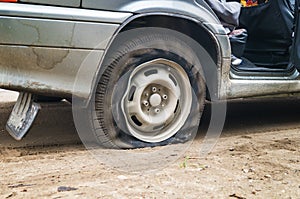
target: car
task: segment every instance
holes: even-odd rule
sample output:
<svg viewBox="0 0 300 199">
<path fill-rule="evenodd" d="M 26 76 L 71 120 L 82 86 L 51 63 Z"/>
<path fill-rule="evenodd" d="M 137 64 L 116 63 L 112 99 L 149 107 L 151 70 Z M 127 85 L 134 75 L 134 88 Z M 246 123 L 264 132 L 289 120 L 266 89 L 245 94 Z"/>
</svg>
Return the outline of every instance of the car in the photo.
<svg viewBox="0 0 300 199">
<path fill-rule="evenodd" d="M 185 142 L 192 138 L 191 130 L 197 128 L 206 101 L 223 101 L 240 98 L 244 98 L 297 95 L 300 91 L 300 47 L 299 0 L 270 0 L 257 6 L 241 8 L 240 26 L 248 30 L 248 37 L 243 58 L 244 64 L 236 66 L 231 64 L 231 44 L 224 28 L 217 16 L 204 0 L 118 0 L 110 1 L 88 0 L 0 0 L 0 88 L 21 92 L 7 123 L 7 130 L 15 139 L 20 140 L 26 135 L 37 115 L 41 101 L 66 99 L 73 104 L 73 115 L 78 131 L 85 132 L 91 140 L 106 147 L 115 148 L 130 148 L 162 145 L 172 143 Z M 82 132 L 80 138 L 88 140 Z"/>
</svg>

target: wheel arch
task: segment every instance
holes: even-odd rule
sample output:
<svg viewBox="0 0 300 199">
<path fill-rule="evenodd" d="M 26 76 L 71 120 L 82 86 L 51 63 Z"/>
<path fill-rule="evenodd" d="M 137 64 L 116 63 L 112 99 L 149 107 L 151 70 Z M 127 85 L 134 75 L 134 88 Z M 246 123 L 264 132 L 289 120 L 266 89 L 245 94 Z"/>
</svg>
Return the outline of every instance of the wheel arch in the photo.
<svg viewBox="0 0 300 199">
<path fill-rule="evenodd" d="M 153 27 L 170 29 L 179 32 L 188 36 L 194 40 L 202 46 L 206 50 L 213 60 L 215 65 L 219 68 L 221 67 L 222 58 L 222 54 L 221 49 L 215 34 L 201 23 L 193 18 L 187 17 L 186 16 L 162 13 L 149 13 L 137 16 L 136 16 L 125 24 L 122 27 L 119 31 L 119 33 L 129 30 L 137 28 Z M 222 77 L 218 74 L 214 74 L 215 80 L 209 79 L 211 87 L 207 90 L 207 94 L 206 96 L 208 100 L 214 99 L 218 99 L 218 95 L 219 81 L 217 78 Z M 204 74 L 207 81 L 208 79 L 208 71 L 210 71 L 207 65 L 203 65 Z M 221 71 L 217 69 L 215 72 Z M 212 76 L 210 73 L 210 77 Z"/>
<path fill-rule="evenodd" d="M 209 66 L 204 66 L 203 69 L 206 82 L 209 81 L 210 88 L 206 90 L 208 91 L 206 95 L 207 100 L 211 101 L 215 101 L 220 99 L 220 95 L 223 73 L 222 69 L 222 65 L 224 65 L 224 58 L 228 57 L 228 53 L 230 56 L 230 50 L 228 38 L 227 36 L 222 34 L 222 25 L 213 23 L 209 23 L 201 22 L 197 19 L 185 15 L 163 12 L 156 12 L 148 13 L 136 14 L 125 21 L 115 33 L 111 39 L 99 64 L 98 70 L 95 73 L 93 80 L 91 91 L 89 97 L 84 100 L 86 105 L 89 103 L 96 88 L 96 84 L 99 80 L 99 76 L 103 71 L 105 69 L 101 66 L 105 58 L 107 53 L 115 39 L 118 34 L 124 31 L 137 28 L 146 27 L 155 27 L 171 29 L 182 33 L 192 38 L 197 42 L 204 47 L 212 58 L 214 63 L 217 67 L 213 75 L 210 74 L 209 76 L 214 78 L 208 78 L 209 71 L 211 71 Z M 193 31 L 186 31 L 191 30 Z"/>
</svg>

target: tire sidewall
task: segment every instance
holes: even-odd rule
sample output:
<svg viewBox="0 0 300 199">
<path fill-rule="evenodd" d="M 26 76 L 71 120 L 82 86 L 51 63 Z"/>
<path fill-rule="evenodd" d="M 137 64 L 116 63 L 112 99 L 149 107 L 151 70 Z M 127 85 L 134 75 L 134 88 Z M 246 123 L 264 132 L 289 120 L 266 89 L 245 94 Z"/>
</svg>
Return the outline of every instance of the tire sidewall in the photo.
<svg viewBox="0 0 300 199">
<path fill-rule="evenodd" d="M 98 142 L 103 143 L 99 138 L 103 137 L 103 125 L 109 133 L 104 134 L 111 140 L 121 139 L 121 142 L 125 142 L 127 147 L 151 146 L 151 144 L 136 140 L 132 137 L 127 135 L 123 130 L 126 126 L 115 120 L 112 112 L 113 106 L 112 102 L 114 94 L 114 88 L 120 78 L 134 70 L 138 66 L 143 63 L 159 58 L 161 58 L 176 62 L 184 69 L 189 78 L 192 89 L 196 95 L 193 101 L 191 110 L 194 114 L 189 115 L 184 126 L 189 125 L 189 121 L 195 121 L 195 119 L 199 122 L 202 113 L 205 100 L 205 81 L 200 60 L 193 46 L 197 46 L 197 43 L 187 36 L 173 30 L 158 28 L 141 28 L 127 31 L 119 34 L 108 51 L 104 60 L 101 70 L 95 96 L 95 109 L 91 112 L 94 122 L 93 127 L 99 127 L 97 119 L 100 117 L 104 119 L 100 125 L 102 129 L 95 128 L 95 134 L 98 139 Z M 101 116 L 96 107 L 99 100 L 104 100 L 104 115 Z M 175 139 L 161 143 L 156 143 L 152 145 L 171 144 Z M 123 148 L 125 146 L 116 144 L 113 140 L 114 146 Z M 124 115 L 120 115 L 118 120 L 125 120 Z M 109 80 L 103 84 L 103 79 L 109 76 Z M 99 90 L 104 92 L 101 96 L 97 95 Z M 180 129 L 175 136 L 175 137 L 182 133 Z M 126 93 L 124 89 L 123 93 L 117 93 L 122 96 Z M 188 138 L 192 139 L 195 135 Z M 200 47 L 198 50 L 202 50 Z"/>
</svg>

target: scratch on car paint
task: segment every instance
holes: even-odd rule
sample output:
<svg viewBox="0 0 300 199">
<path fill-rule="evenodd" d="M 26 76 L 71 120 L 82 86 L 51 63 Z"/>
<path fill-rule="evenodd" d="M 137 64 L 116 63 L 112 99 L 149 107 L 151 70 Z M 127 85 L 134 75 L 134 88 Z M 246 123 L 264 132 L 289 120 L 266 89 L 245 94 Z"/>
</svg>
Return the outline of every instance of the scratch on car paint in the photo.
<svg viewBox="0 0 300 199">
<path fill-rule="evenodd" d="M 52 91 L 58 89 L 53 87 L 52 87 L 43 83 L 35 81 L 29 81 L 27 80 L 24 85 L 23 87 L 30 91 L 33 91 L 33 93 L 40 93 L 36 91 L 43 91 L 43 93 L 47 93 L 49 95 L 53 94 L 54 92 Z M 65 90 L 59 90 L 62 92 Z"/>
<path fill-rule="evenodd" d="M 35 88 L 40 88 L 47 89 L 51 90 L 51 87 L 46 85 L 39 82 L 34 81 L 30 82 L 32 81 L 27 81 L 25 85 L 26 87 Z"/>
<path fill-rule="evenodd" d="M 73 40 L 74 38 L 75 31 L 76 23 L 74 23 L 72 29 L 72 33 L 71 38 L 69 44 L 70 46 L 75 47 Z"/>
</svg>

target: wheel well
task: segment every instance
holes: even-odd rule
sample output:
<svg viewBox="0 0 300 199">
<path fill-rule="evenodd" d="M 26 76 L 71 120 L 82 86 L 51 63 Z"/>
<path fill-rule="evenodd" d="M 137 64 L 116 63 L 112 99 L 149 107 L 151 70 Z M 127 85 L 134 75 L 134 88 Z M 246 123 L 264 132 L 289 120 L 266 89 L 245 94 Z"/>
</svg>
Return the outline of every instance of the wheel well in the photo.
<svg viewBox="0 0 300 199">
<path fill-rule="evenodd" d="M 197 23 L 193 21 L 183 18 L 171 16 L 155 15 L 147 16 L 138 18 L 132 21 L 125 26 L 121 31 L 121 32 L 132 29 L 143 27 L 155 27 L 166 28 L 174 30 L 182 33 L 190 37 L 200 44 L 209 54 L 217 66 L 218 64 L 219 60 L 219 53 L 218 46 L 215 41 L 211 34 L 203 27 Z M 210 101 L 212 97 L 217 99 L 218 81 L 217 79 L 215 80 L 209 80 L 212 87 L 209 93 L 207 88 L 206 98 Z M 205 77 L 206 72 L 206 68 L 203 68 Z M 217 78 L 217 73 L 213 76 Z"/>
<path fill-rule="evenodd" d="M 171 16 L 166 16 L 158 15 L 160 16 L 154 15 L 156 16 L 147 16 L 138 18 L 132 21 L 124 27 L 121 31 L 121 32 L 132 29 L 142 27 L 158 27 L 171 29 L 182 33 L 190 37 L 196 41 L 208 52 L 215 63 L 218 63 L 218 57 L 219 53 L 217 47 L 217 46 L 212 37 L 205 28 L 202 27 L 198 24 L 197 23 L 187 19 Z"/>
</svg>

